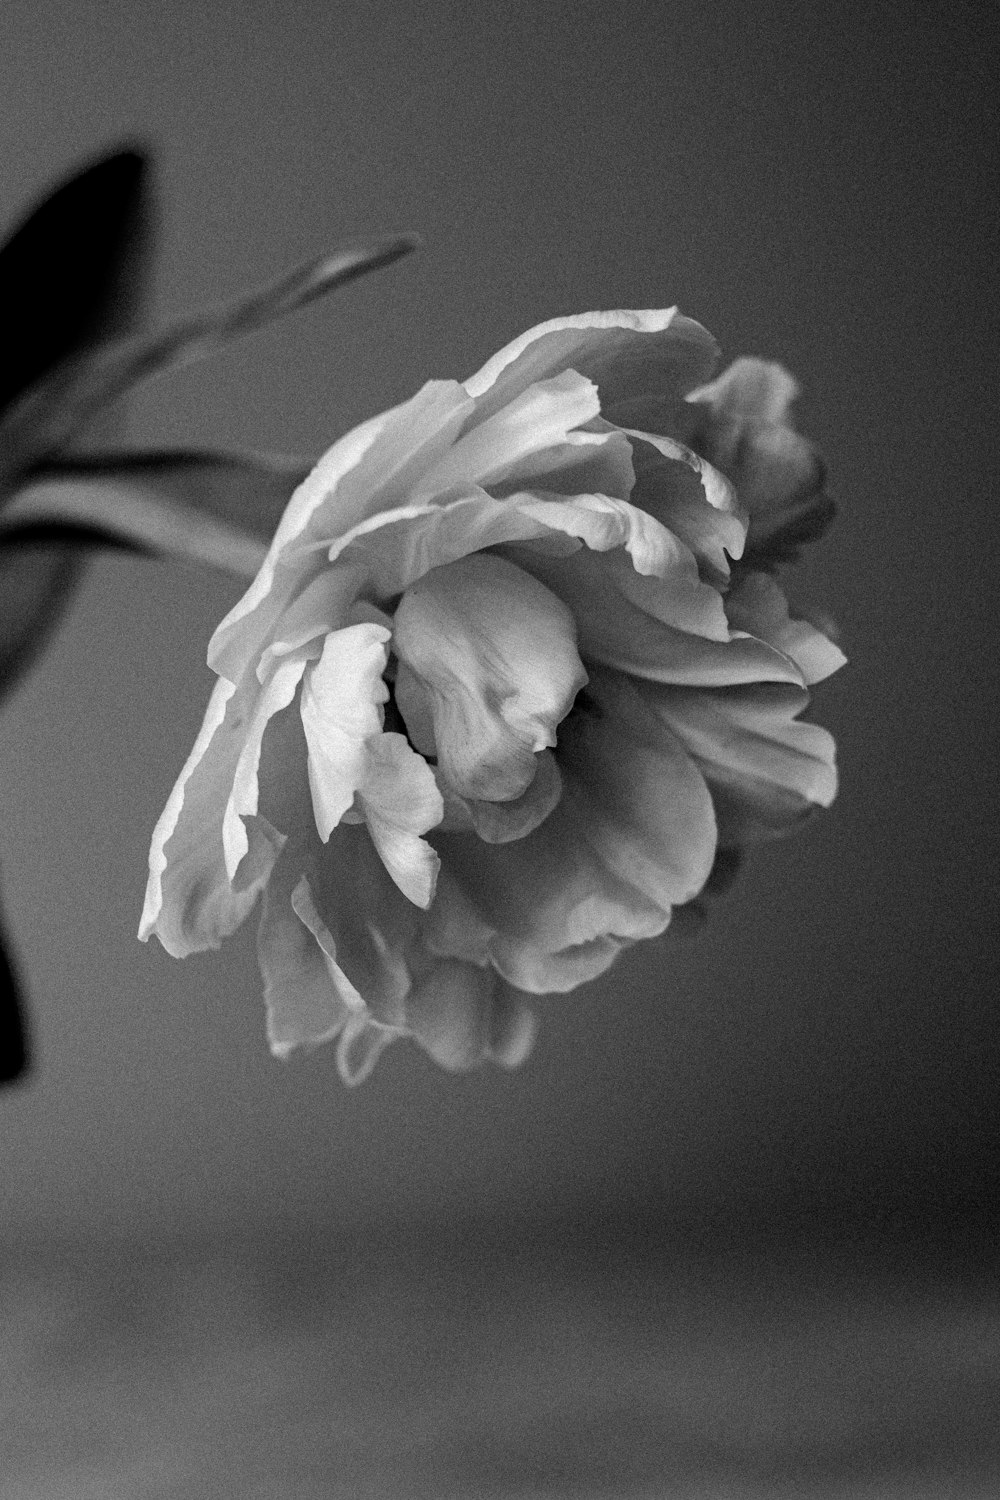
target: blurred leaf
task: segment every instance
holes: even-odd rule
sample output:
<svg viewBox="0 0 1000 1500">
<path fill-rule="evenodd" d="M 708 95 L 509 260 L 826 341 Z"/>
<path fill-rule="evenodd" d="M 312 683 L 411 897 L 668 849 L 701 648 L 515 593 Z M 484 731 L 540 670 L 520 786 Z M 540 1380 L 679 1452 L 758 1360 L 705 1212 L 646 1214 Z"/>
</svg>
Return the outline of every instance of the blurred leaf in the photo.
<svg viewBox="0 0 1000 1500">
<path fill-rule="evenodd" d="M 77 546 L 32 545 L 0 551 L 0 702 L 17 683 L 39 654 L 71 597 L 84 565 L 84 555 Z"/>
<path fill-rule="evenodd" d="M 112 546 L 154 555 L 188 559 L 251 579 L 262 562 L 267 544 L 293 491 L 312 467 L 307 460 L 250 455 L 189 452 L 149 453 L 59 461 L 45 466 L 23 487 L 0 519 L 0 558 L 9 558 L 26 545 L 57 537 L 94 546 Z"/>
<path fill-rule="evenodd" d="M 58 364 L 96 342 L 121 334 L 130 326 L 143 286 L 150 236 L 146 160 L 137 150 L 123 150 L 101 159 L 70 178 L 28 215 L 0 250 L 0 324 L 5 332 L 0 378 L 0 409 Z"/>
<path fill-rule="evenodd" d="M 61 367 L 26 394 L 0 420 L 0 451 L 33 452 L 40 458 L 64 446 L 90 418 L 144 380 L 217 353 L 227 345 L 368 272 L 390 264 L 415 248 L 418 242 L 413 236 L 398 236 L 365 245 L 345 248 L 300 266 L 265 289 L 241 297 L 213 311 L 182 317 L 164 331 L 118 342 Z"/>
<path fill-rule="evenodd" d="M 27 1050 L 25 1032 L 15 975 L 5 949 L 2 930 L 0 930 L 0 1084 L 12 1082 L 23 1075 L 27 1065 Z"/>
</svg>

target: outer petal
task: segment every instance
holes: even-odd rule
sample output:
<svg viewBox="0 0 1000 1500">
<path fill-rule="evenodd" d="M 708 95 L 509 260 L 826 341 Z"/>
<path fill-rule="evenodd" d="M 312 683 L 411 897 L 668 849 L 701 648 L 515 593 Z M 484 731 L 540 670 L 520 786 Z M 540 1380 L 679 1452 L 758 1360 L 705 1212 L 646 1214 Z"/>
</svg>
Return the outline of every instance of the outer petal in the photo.
<svg viewBox="0 0 1000 1500">
<path fill-rule="evenodd" d="M 638 577 L 619 553 L 604 558 L 585 551 L 563 558 L 532 554 L 522 548 L 510 549 L 517 561 L 571 606 L 577 622 L 580 652 L 585 662 L 610 667 L 630 675 L 664 683 L 717 686 L 756 681 L 788 681 L 802 686 L 802 674 L 793 660 L 766 642 L 747 635 L 731 636 L 720 596 L 706 584 L 681 590 L 669 579 Z"/>
<path fill-rule="evenodd" d="M 237 691 L 231 683 L 220 680 L 213 691 L 199 735 L 154 830 L 150 854 L 150 872 L 138 937 L 145 942 L 154 931 L 170 954 L 178 957 L 218 945 L 240 926 L 254 904 L 264 878 L 236 893 L 227 876 L 222 839 L 222 822 L 244 740 L 242 725 L 250 707 L 246 688 Z"/>
<path fill-rule="evenodd" d="M 464 434 L 419 480 L 411 497 L 415 501 L 434 497 L 459 485 L 476 484 L 487 488 L 512 481 L 521 475 L 536 473 L 564 460 L 571 433 L 599 415 L 600 405 L 596 385 L 570 369 L 555 377 L 529 386 L 485 421 L 481 421 Z"/>
<path fill-rule="evenodd" d="M 782 685 L 769 684 L 710 692 L 644 687 L 646 700 L 688 750 L 707 781 L 715 803 L 721 843 L 731 845 L 784 832 L 816 806 L 828 806 L 836 795 L 835 742 L 826 730 L 796 717 L 809 704 L 806 692 Z"/>
<path fill-rule="evenodd" d="M 795 661 L 801 672 L 804 683 L 809 685 L 824 679 L 845 664 L 847 659 L 838 646 L 806 620 L 790 618 L 787 599 L 771 575 L 759 572 L 745 574 L 727 597 L 726 612 L 734 629 L 746 631 L 768 643 Z"/>
<path fill-rule="evenodd" d="M 476 552 L 514 543 L 544 541 L 544 552 L 554 555 L 577 554 L 582 542 L 588 549 L 604 552 L 622 548 L 630 555 L 628 570 L 670 581 L 670 591 L 662 591 L 663 601 L 670 599 L 675 619 L 683 619 L 686 627 L 721 638 L 729 637 L 718 591 L 701 582 L 692 552 L 652 516 L 630 504 L 601 494 L 562 495 L 520 491 L 500 501 L 476 489 L 435 505 L 406 507 L 377 516 L 353 529 L 330 548 L 330 560 L 356 570 L 362 595 L 377 604 L 390 606 L 397 596 L 428 572 Z"/>
<path fill-rule="evenodd" d="M 431 702 L 434 737 L 441 770 L 449 784 L 464 797 L 507 802 L 522 795 L 536 775 L 535 753 L 555 743 L 556 729 L 587 677 L 577 652 L 573 618 L 568 608 L 535 579 L 502 558 L 478 555 L 432 570 L 405 592 L 395 616 L 394 644 L 397 655 L 423 685 Z"/>
<path fill-rule="evenodd" d="M 533 383 L 572 368 L 598 384 L 604 414 L 627 402 L 636 423 L 652 404 L 659 408 L 707 378 L 717 356 L 714 340 L 700 325 L 670 309 L 662 310 L 595 312 L 550 320 L 529 330 L 493 356 L 481 370 L 465 382 L 465 388 L 476 400 L 475 422 L 483 421 Z"/>
<path fill-rule="evenodd" d="M 291 704 L 315 647 L 307 647 L 278 659 L 269 677 L 259 690 L 243 729 L 243 742 L 237 761 L 229 794 L 226 800 L 222 821 L 222 840 L 227 874 L 232 882 L 251 845 L 243 819 L 258 814 L 259 787 L 258 774 L 264 737 L 270 721 Z"/>
<path fill-rule="evenodd" d="M 328 451 L 291 498 L 257 578 L 215 631 L 208 651 L 211 665 L 234 681 L 262 649 L 284 609 L 324 566 L 322 552 L 308 550 L 320 539 L 332 540 L 374 513 L 400 505 L 423 474 L 448 450 L 473 406 L 463 388 L 454 382 L 430 382 L 408 402 L 354 429 Z"/>
</svg>

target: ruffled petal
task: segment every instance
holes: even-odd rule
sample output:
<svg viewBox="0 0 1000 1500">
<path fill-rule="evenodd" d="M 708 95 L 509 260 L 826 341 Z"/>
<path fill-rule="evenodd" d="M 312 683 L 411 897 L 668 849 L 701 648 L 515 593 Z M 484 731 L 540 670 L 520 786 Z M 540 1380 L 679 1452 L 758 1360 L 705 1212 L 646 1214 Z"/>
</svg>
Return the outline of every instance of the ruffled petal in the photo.
<svg viewBox="0 0 1000 1500">
<path fill-rule="evenodd" d="M 149 862 L 150 870 L 139 934 L 144 942 L 155 932 L 168 952 L 177 957 L 216 946 L 239 927 L 252 908 L 268 870 L 263 866 L 256 880 L 239 891 L 233 890 L 225 864 L 222 823 L 244 741 L 244 724 L 252 705 L 248 691 L 223 680 L 215 685 L 199 735 L 153 832 Z"/>
<path fill-rule="evenodd" d="M 747 632 L 765 641 L 794 661 L 800 670 L 805 684 L 810 685 L 822 680 L 844 665 L 847 658 L 837 645 L 808 621 L 791 617 L 785 595 L 769 574 L 751 571 L 742 577 L 726 598 L 726 613 L 734 629 Z"/>
<path fill-rule="evenodd" d="M 830 806 L 837 789 L 834 739 L 825 729 L 797 718 L 809 702 L 806 691 L 782 685 L 763 685 L 711 692 L 643 687 L 648 703 L 692 756 L 711 789 L 718 821 L 720 842 L 728 846 L 782 833 L 815 808 Z"/>
<path fill-rule="evenodd" d="M 325 641 L 320 659 L 308 670 L 302 691 L 301 714 L 308 751 L 309 780 L 317 830 L 323 842 L 353 807 L 363 817 L 387 869 L 406 896 L 423 907 L 431 902 L 438 858 L 420 835 L 440 821 L 444 807 L 432 770 L 399 733 L 383 734 L 383 706 L 389 694 L 382 675 L 387 663 L 389 631 L 379 624 L 360 623 L 330 634 Z"/>
<path fill-rule="evenodd" d="M 407 589 L 396 612 L 393 637 L 395 652 L 428 693 L 440 770 L 453 789 L 465 797 L 507 802 L 523 795 L 536 773 L 536 752 L 556 743 L 556 728 L 587 678 L 576 649 L 574 620 L 568 608 L 533 578 L 500 557 L 477 555 L 431 571 Z"/>
<path fill-rule="evenodd" d="M 437 496 L 459 485 L 475 484 L 487 488 L 512 481 L 524 473 L 533 474 L 564 460 L 572 431 L 597 417 L 600 407 L 596 385 L 570 369 L 560 375 L 531 385 L 485 421 L 480 421 L 466 433 L 419 479 L 411 499 L 418 501 Z"/>
<path fill-rule="evenodd" d="M 603 413 L 613 415 L 613 409 L 627 405 L 632 425 L 708 378 L 718 352 L 714 341 L 703 327 L 672 309 L 596 312 L 549 320 L 525 332 L 492 357 L 479 372 L 465 381 L 465 388 L 476 400 L 475 422 L 482 422 L 534 383 L 572 369 L 598 384 Z"/>
<path fill-rule="evenodd" d="M 756 681 L 789 681 L 802 686 L 802 674 L 794 661 L 766 641 L 731 633 L 719 593 L 700 581 L 690 553 L 687 574 L 678 566 L 679 581 L 638 576 L 620 553 L 599 557 L 585 550 L 561 559 L 518 548 L 507 549 L 517 562 L 571 606 L 577 625 L 580 653 L 585 662 L 599 664 L 638 677 L 666 683 L 717 686 Z"/>
<path fill-rule="evenodd" d="M 456 882 L 479 918 L 481 935 L 497 968 L 513 985 L 530 992 L 570 989 L 608 967 L 627 940 L 655 936 L 668 925 L 671 907 L 696 895 L 710 872 L 716 841 L 714 812 L 706 784 L 685 750 L 627 682 L 602 673 L 561 729 L 558 758 L 565 788 L 560 804 L 536 830 L 517 842 L 490 846 L 462 834 L 435 836 L 442 857 L 442 876 Z M 443 923 L 427 937 L 437 952 L 445 949 L 449 933 Z"/>
<path fill-rule="evenodd" d="M 300 711 L 308 749 L 308 773 L 317 830 L 324 843 L 354 803 L 355 796 L 366 775 L 369 739 L 382 733 L 383 707 L 389 695 L 382 675 L 387 664 L 389 631 L 374 624 L 357 624 L 327 635 L 320 658 L 310 669 L 303 684 Z"/>
<path fill-rule="evenodd" d="M 325 566 L 322 550 L 309 551 L 319 540 L 337 538 L 366 517 L 398 506 L 406 499 L 423 473 L 448 451 L 473 406 L 463 387 L 454 382 L 429 382 L 413 399 L 357 427 L 332 447 L 293 494 L 255 581 L 218 627 L 209 646 L 209 662 L 217 672 L 235 681 L 257 656 L 289 603 Z"/>
<path fill-rule="evenodd" d="M 438 855 L 421 835 L 441 822 L 445 805 L 432 770 L 401 734 L 385 732 L 371 743 L 365 778 L 357 798 L 376 849 L 394 882 L 408 899 L 424 909 L 432 902 L 439 865 Z"/>
<path fill-rule="evenodd" d="M 701 581 L 693 552 L 651 515 L 633 505 L 602 494 L 563 495 L 526 491 L 499 500 L 477 489 L 437 505 L 402 508 L 362 523 L 331 548 L 331 561 L 354 571 L 361 596 L 380 606 L 390 606 L 402 591 L 434 569 L 487 549 L 531 543 L 510 552 L 513 559 L 541 577 L 523 558 L 580 556 L 582 547 L 608 553 L 620 548 L 629 556 L 618 573 L 623 577 L 633 573 L 658 579 L 670 586 L 654 590 L 657 607 L 683 628 L 720 639 L 728 639 L 729 631 L 718 590 Z"/>
<path fill-rule="evenodd" d="M 272 719 L 291 705 L 309 661 L 318 648 L 306 647 L 278 659 L 269 677 L 259 689 L 242 726 L 242 742 L 222 820 L 222 841 L 226 871 L 230 881 L 235 881 L 241 864 L 250 849 L 249 835 L 243 819 L 257 815 L 259 803 L 259 771 L 264 735 Z"/>
<path fill-rule="evenodd" d="M 631 497 L 634 504 L 649 512 L 688 546 L 710 578 L 721 586 L 728 584 L 730 559 L 738 559 L 744 551 L 748 518 L 738 504 L 734 488 L 712 465 L 685 446 L 652 434 L 632 433 L 636 482 Z"/>
<path fill-rule="evenodd" d="M 736 360 L 716 380 L 689 393 L 686 399 L 695 408 L 693 442 L 735 482 L 742 503 L 755 519 L 784 508 L 816 492 L 822 484 L 822 465 L 811 444 L 788 424 L 788 411 L 799 390 L 795 379 L 779 364 L 746 357 Z"/>
</svg>

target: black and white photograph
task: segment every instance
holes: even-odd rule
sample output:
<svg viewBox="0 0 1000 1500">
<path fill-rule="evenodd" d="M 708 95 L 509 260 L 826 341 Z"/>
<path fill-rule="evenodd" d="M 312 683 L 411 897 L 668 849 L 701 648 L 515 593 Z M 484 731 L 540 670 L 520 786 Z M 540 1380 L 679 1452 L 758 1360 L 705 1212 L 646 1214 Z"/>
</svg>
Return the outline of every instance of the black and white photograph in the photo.
<svg viewBox="0 0 1000 1500">
<path fill-rule="evenodd" d="M 0 1500 L 985 1500 L 1000 1493 L 1000 838 L 997 52 L 986 6 L 649 0 L 460 4 L 455 0 L 1 0 L 0 37 Z"/>
</svg>

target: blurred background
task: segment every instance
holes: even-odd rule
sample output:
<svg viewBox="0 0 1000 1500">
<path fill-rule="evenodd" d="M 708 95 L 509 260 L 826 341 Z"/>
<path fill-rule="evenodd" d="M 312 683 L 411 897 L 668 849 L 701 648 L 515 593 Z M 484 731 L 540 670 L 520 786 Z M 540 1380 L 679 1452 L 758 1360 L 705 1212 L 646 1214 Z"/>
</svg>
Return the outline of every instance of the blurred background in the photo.
<svg viewBox="0 0 1000 1500">
<path fill-rule="evenodd" d="M 251 923 L 223 952 L 178 962 L 135 941 L 150 832 L 192 742 L 211 686 L 205 644 L 239 586 L 207 574 L 116 557 L 98 558 L 45 659 L 0 716 L 0 849 L 8 923 L 30 991 L 35 1067 L 25 1084 L 0 1095 L 0 1230 L 8 1247 L 79 1239 L 156 1246 L 187 1237 L 378 1235 L 385 1224 L 456 1226 L 641 1221 L 686 1246 L 952 1236 L 993 1225 L 999 1140 L 996 996 L 997 520 L 994 62 L 973 5 L 900 3 L 815 7 L 717 0 L 472 6 L 441 0 L 229 0 L 205 7 L 179 0 L 4 0 L 0 29 L 3 217 L 9 224 L 50 179 L 127 138 L 155 149 L 161 227 L 152 315 L 160 319 L 266 281 L 287 264 L 357 236 L 417 229 L 425 249 L 212 361 L 152 386 L 129 412 L 133 441 L 320 452 L 345 430 L 436 376 L 463 377 L 534 321 L 589 308 L 679 306 L 711 328 L 725 352 L 780 359 L 802 382 L 799 423 L 824 449 L 841 518 L 789 582 L 793 599 L 837 618 L 851 665 L 817 691 L 813 715 L 838 738 L 843 784 L 837 805 L 799 837 L 758 852 L 701 935 L 640 947 L 599 984 L 544 1004 L 538 1052 L 520 1073 L 448 1077 L 413 1047 L 394 1045 L 363 1089 L 343 1088 L 330 1049 L 283 1066 L 267 1053 Z"/>
<path fill-rule="evenodd" d="M 195 570 L 99 558 L 55 642 L 0 719 L 0 847 L 10 928 L 30 987 L 36 1068 L 25 1085 L 0 1097 L 0 1199 L 5 1232 L 55 1229 L 171 1233 L 290 1219 L 333 1227 L 399 1215 L 638 1209 L 699 1228 L 758 1219 L 765 1229 L 846 1215 L 874 1225 L 961 1214 L 993 1191 L 998 1137 L 994 922 L 996 765 L 996 430 L 992 103 L 971 9 L 899 4 L 804 14 L 793 5 L 512 3 L 494 12 L 435 0 L 420 3 L 61 4 L 4 0 L 0 76 L 5 221 L 83 157 L 132 138 L 155 149 L 161 231 L 153 320 L 259 285 L 290 263 L 354 237 L 416 228 L 424 251 L 210 361 L 151 386 L 130 411 L 131 440 L 313 452 L 433 376 L 464 377 L 513 334 L 557 312 L 677 303 L 712 329 L 725 353 L 775 357 L 801 380 L 800 425 L 823 447 L 840 522 L 789 582 L 795 599 L 836 616 L 851 665 L 817 691 L 814 713 L 839 739 L 843 786 L 837 806 L 799 838 L 760 851 L 700 937 L 641 947 L 590 989 L 546 1002 L 538 1052 L 522 1073 L 449 1078 L 408 1045 L 393 1047 L 365 1088 L 344 1090 L 330 1050 L 281 1066 L 266 1053 L 252 926 L 222 953 L 177 962 L 135 941 L 150 831 L 196 733 L 210 686 L 205 643 L 240 586 Z"/>
</svg>

